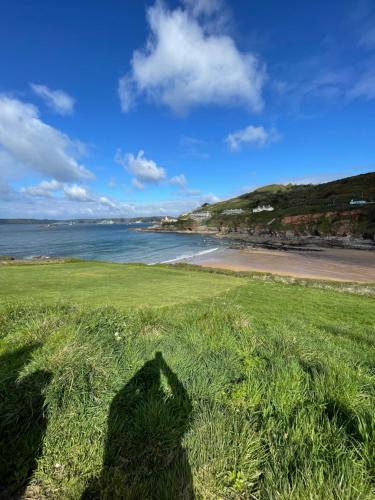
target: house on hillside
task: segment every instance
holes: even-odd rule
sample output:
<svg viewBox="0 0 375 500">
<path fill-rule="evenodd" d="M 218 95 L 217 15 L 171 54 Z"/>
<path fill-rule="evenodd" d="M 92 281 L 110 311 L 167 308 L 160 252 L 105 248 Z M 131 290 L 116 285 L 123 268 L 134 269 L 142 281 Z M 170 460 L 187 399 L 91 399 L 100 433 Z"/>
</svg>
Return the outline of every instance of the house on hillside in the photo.
<svg viewBox="0 0 375 500">
<path fill-rule="evenodd" d="M 171 218 L 167 216 L 161 220 L 162 225 L 164 223 L 173 223 L 177 221 L 177 219 L 175 218 Z"/>
<path fill-rule="evenodd" d="M 242 209 L 226 209 L 221 212 L 222 215 L 238 215 L 243 213 L 245 211 Z"/>
<path fill-rule="evenodd" d="M 252 210 L 253 213 L 257 213 L 265 211 L 269 212 L 274 211 L 274 208 L 272 206 L 268 205 L 260 205 Z"/>
<path fill-rule="evenodd" d="M 210 212 L 206 211 L 202 211 L 202 212 L 191 213 L 190 216 L 191 219 L 196 220 L 198 221 L 203 220 L 210 218 L 211 215 Z"/>
<path fill-rule="evenodd" d="M 359 200 L 352 199 L 350 202 L 350 205 L 364 205 L 369 203 L 368 201 L 364 200 L 363 199 Z"/>
</svg>

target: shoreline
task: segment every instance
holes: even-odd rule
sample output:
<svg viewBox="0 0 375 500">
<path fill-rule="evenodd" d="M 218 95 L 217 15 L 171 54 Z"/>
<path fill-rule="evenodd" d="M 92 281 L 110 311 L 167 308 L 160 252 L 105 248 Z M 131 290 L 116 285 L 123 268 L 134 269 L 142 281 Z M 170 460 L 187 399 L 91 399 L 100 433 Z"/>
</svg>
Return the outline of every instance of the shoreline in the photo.
<svg viewBox="0 0 375 500">
<path fill-rule="evenodd" d="M 343 282 L 375 283 L 375 252 L 354 249 L 328 248 L 277 249 L 256 247 L 234 248 L 227 245 L 205 249 L 191 255 L 187 255 L 153 263 L 148 265 L 168 264 L 172 265 L 186 263 L 208 268 L 227 270 L 238 272 L 252 272 L 319 280 L 327 280 Z M 51 264 L 77 261 L 82 260 L 71 257 L 50 257 L 41 255 L 30 259 L 20 259 L 12 257 L 0 256 L 0 265 L 24 264 L 28 265 L 35 264 Z"/>
<path fill-rule="evenodd" d="M 209 268 L 225 269 L 235 271 L 246 271 L 270 273 L 276 275 L 292 277 L 345 282 L 352 282 L 371 283 L 375 282 L 375 253 L 356 250 L 342 249 L 321 249 L 321 251 L 284 251 L 268 249 L 241 249 L 221 248 L 215 252 L 207 255 L 198 256 L 182 261 L 187 263 Z"/>
</svg>

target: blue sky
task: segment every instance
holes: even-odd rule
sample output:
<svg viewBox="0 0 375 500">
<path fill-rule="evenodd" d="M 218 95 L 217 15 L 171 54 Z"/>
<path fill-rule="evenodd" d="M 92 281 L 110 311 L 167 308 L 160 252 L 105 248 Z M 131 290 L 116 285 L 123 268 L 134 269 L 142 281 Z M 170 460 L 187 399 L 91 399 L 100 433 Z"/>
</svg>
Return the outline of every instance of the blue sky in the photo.
<svg viewBox="0 0 375 500">
<path fill-rule="evenodd" d="M 39 2 L 4 0 L 0 8 L 0 217 L 98 217 L 178 214 L 201 204 L 236 195 L 262 185 L 275 182 L 319 182 L 374 170 L 375 62 L 375 3 L 369 0 L 328 2 L 213 0 L 91 2 L 87 1 Z"/>
</svg>

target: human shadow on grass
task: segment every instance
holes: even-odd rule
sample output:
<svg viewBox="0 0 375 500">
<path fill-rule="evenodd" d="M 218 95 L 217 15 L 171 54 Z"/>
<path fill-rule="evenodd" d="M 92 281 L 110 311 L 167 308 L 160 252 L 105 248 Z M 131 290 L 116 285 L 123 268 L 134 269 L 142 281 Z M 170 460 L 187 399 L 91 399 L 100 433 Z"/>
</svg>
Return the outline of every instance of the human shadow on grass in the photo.
<svg viewBox="0 0 375 500">
<path fill-rule="evenodd" d="M 191 403 L 186 391 L 174 372 L 168 366 L 161 353 L 156 353 L 154 359 L 148 361 L 120 391 L 113 400 L 110 407 L 102 473 L 99 479 L 89 485 L 82 498 L 87 499 L 184 499 L 189 500 L 194 498 L 192 476 L 186 453 L 182 446 L 182 438 L 190 427 Z"/>
<path fill-rule="evenodd" d="M 19 378 L 20 372 L 29 361 L 33 352 L 39 345 L 33 345 L 0 356 L 0 499 L 18 499 L 23 496 L 37 464 L 37 460 L 42 450 L 43 440 L 46 429 L 47 421 L 44 405 L 43 389 L 50 383 L 51 373 L 42 370 L 34 372 L 24 377 Z"/>
</svg>

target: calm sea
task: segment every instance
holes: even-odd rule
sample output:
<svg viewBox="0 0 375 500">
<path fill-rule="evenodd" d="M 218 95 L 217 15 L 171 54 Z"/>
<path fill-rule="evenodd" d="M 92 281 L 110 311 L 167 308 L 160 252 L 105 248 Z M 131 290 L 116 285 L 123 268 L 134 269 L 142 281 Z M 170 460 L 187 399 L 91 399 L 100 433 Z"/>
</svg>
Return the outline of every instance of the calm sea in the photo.
<svg viewBox="0 0 375 500">
<path fill-rule="evenodd" d="M 154 263 L 178 260 L 215 251 L 218 247 L 223 246 L 222 242 L 210 237 L 199 235 L 164 233 L 145 233 L 134 231 L 138 227 L 143 227 L 139 224 L 130 226 L 125 224 L 102 225 L 92 224 L 60 225 L 45 226 L 36 224 L 14 224 L 4 225 L 0 224 L 0 255 L 21 258 L 31 258 L 35 256 L 48 256 L 52 257 L 67 256 L 89 259 L 123 262 L 135 262 Z"/>
</svg>

